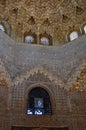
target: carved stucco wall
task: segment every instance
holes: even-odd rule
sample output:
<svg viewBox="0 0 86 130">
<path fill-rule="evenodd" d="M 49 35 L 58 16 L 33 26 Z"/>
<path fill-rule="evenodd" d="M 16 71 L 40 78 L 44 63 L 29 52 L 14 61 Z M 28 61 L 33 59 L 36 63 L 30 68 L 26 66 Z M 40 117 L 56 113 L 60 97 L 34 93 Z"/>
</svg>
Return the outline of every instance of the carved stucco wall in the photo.
<svg viewBox="0 0 86 130">
<path fill-rule="evenodd" d="M 34 127 L 32 128 L 39 127 L 69 127 L 69 130 L 81 130 L 86 128 L 86 107 L 85 103 L 86 99 L 86 49 L 86 37 L 84 36 L 72 42 L 61 47 L 48 47 L 24 44 L 19 43 L 15 44 L 15 42 L 11 39 L 7 35 L 0 31 L 0 59 L 1 57 L 0 64 L 0 107 L 0 129 L 3 130 L 11 130 L 11 126 L 15 126 Z M 28 98 L 28 94 L 32 88 L 36 87 L 39 86 L 43 88 L 49 93 L 52 106 L 53 115 L 49 116 L 31 116 L 26 114 L 27 108 Z"/>
<path fill-rule="evenodd" d="M 6 33 L 11 36 L 11 39 L 6 35 L 0 31 L 0 130 L 11 130 L 11 126 L 16 126 L 33 127 L 34 130 L 37 126 L 38 129 L 51 127 L 55 128 L 60 127 L 69 127 L 69 130 L 86 130 L 86 37 L 85 35 L 74 41 L 68 44 L 64 45 L 60 47 L 50 47 L 22 44 L 24 40 L 24 33 L 31 31 L 37 35 L 37 43 L 39 43 L 39 35 L 45 33 L 45 32 L 51 36 L 52 36 L 53 45 L 63 44 L 68 42 L 68 34 L 74 30 L 78 31 L 80 36 L 83 34 L 83 27 L 86 23 L 86 0 L 0 0 L 0 24 L 4 25 L 7 31 Z M 36 116 L 30 116 L 26 115 L 28 94 L 31 89 L 40 85 L 43 88 L 49 93 L 52 105 L 53 115 L 51 116 L 39 116 L 39 118 Z M 16 43 L 15 41 L 19 42 L 21 43 Z M 11 40 L 13 39 L 16 41 Z"/>
<path fill-rule="evenodd" d="M 24 39 L 24 34 L 25 32 L 29 32 L 30 30 L 34 33 L 37 34 L 37 42 L 39 42 L 39 35 L 45 32 L 50 35 L 52 36 L 53 44 L 54 45 L 63 44 L 68 42 L 68 40 L 67 36 L 71 31 L 76 30 L 79 32 L 79 35 L 82 35 L 82 33 L 81 29 L 84 23 L 85 25 L 86 21 L 86 1 L 84 0 L 48 0 L 50 1 L 44 0 L 37 0 L 39 1 L 33 0 L 24 0 L 20 1 L 16 0 L 10 1 L 12 0 L 1 0 L 0 3 L 0 18 L 7 21 L 10 25 L 12 29 L 12 32 L 11 37 L 15 40 L 20 42 L 22 41 L 23 43 Z"/>
</svg>

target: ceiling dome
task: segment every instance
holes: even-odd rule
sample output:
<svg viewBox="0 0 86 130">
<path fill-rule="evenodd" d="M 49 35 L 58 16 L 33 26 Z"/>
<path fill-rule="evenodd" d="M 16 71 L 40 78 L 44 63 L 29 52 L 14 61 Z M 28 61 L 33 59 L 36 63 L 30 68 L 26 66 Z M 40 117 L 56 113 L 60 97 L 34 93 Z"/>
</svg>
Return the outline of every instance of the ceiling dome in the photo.
<svg viewBox="0 0 86 130">
<path fill-rule="evenodd" d="M 24 34 L 25 32 L 30 30 L 35 33 L 40 34 L 45 32 L 50 35 L 53 36 L 53 40 L 54 44 L 63 43 L 63 44 L 68 41 L 66 36 L 72 29 L 76 30 L 80 29 L 82 25 L 86 23 L 86 0 L 47 0 L 24 0 L 20 1 L 16 0 L 9 0 L 9 2 L 8 4 L 7 0 L 3 1 L 0 1 L 1 8 L 0 9 L 1 18 L 8 20 L 8 21 L 12 27 L 12 32 L 14 37 L 15 34 L 16 38 L 13 39 L 17 39 L 18 37 L 22 37 L 20 38 L 23 39 L 22 33 Z"/>
</svg>

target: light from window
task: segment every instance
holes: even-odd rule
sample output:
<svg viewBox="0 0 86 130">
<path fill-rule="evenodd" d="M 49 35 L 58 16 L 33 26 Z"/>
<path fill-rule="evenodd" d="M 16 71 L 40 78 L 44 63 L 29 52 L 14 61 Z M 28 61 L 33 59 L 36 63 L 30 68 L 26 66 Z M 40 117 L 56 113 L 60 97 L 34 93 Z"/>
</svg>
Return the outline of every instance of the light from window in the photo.
<svg viewBox="0 0 86 130">
<path fill-rule="evenodd" d="M 86 26 L 85 24 L 84 29 L 85 35 L 86 33 Z"/>
<path fill-rule="evenodd" d="M 4 27 L 2 27 L 4 26 L 0 24 L 0 30 L 5 31 Z"/>
<path fill-rule="evenodd" d="M 41 44 L 45 45 L 49 45 L 49 39 L 45 37 L 42 37 L 41 40 Z"/>
<path fill-rule="evenodd" d="M 27 115 L 28 114 L 32 115 L 33 114 L 31 110 L 29 108 L 27 111 Z"/>
<path fill-rule="evenodd" d="M 27 114 L 30 115 L 51 115 L 52 113 L 52 111 L 50 99 L 49 94 L 42 88 L 38 87 L 33 89 L 32 89 L 28 96 L 29 96 L 28 99 Z"/>
<path fill-rule="evenodd" d="M 43 100 L 43 98 L 36 98 L 34 99 L 35 107 L 36 108 L 43 108 L 44 107 L 43 103 L 44 105 Z"/>
<path fill-rule="evenodd" d="M 26 36 L 25 39 L 25 43 L 33 43 L 34 41 L 34 37 L 32 36 Z"/>
<path fill-rule="evenodd" d="M 70 41 L 74 40 L 74 39 L 78 38 L 78 33 L 76 32 L 72 32 L 70 35 Z"/>
<path fill-rule="evenodd" d="M 43 114 L 41 110 L 37 109 L 36 111 L 35 109 L 35 115 L 42 115 Z"/>
</svg>

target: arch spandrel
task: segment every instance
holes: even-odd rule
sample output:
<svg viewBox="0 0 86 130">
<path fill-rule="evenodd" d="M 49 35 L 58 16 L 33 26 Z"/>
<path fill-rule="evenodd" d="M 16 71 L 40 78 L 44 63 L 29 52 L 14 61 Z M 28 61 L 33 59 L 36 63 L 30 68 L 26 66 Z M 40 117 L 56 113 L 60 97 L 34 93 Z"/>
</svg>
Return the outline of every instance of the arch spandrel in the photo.
<svg viewBox="0 0 86 130">
<path fill-rule="evenodd" d="M 33 81 L 42 82 L 46 82 L 46 77 L 49 84 L 49 82 L 51 82 L 59 86 L 63 86 L 62 87 L 64 86 L 64 82 L 57 76 L 53 75 L 53 73 L 52 73 L 48 70 L 47 70 L 42 67 L 36 67 L 34 68 L 29 71 L 28 71 L 21 75 L 17 77 L 16 78 L 14 82 L 14 84 L 22 83 L 24 80 L 29 80 L 33 79 Z M 41 77 L 38 78 L 40 79 L 36 79 L 36 76 L 39 76 L 39 73 L 41 75 L 43 79 L 41 79 Z"/>
<path fill-rule="evenodd" d="M 86 91 L 86 64 L 83 64 L 79 66 L 75 69 L 75 74 L 74 72 L 68 80 L 67 83 L 67 89 L 66 87 L 67 91 L 71 92 L 72 91 Z"/>
<path fill-rule="evenodd" d="M 12 81 L 10 76 L 6 69 L 5 65 L 0 58 L 0 86 L 4 87 L 10 92 L 11 91 Z"/>
<path fill-rule="evenodd" d="M 1 74 L 0 76 L 0 87 L 3 87 L 9 90 L 8 84 L 6 82 L 2 76 Z"/>
</svg>

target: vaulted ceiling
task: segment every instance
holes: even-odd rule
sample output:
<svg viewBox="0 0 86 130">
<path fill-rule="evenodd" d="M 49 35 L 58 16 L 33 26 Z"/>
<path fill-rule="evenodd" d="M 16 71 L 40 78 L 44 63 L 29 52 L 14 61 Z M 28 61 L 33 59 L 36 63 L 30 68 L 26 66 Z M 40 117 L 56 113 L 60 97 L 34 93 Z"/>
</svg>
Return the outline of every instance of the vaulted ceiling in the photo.
<svg viewBox="0 0 86 130">
<path fill-rule="evenodd" d="M 52 36 L 54 41 L 54 43 L 62 43 L 66 41 L 66 36 L 72 29 L 79 30 L 86 22 L 86 0 L 5 0 L 1 0 L 0 3 L 0 17 L 8 21 L 12 27 L 13 31 L 14 32 L 13 37 L 16 36 L 16 35 L 22 37 L 20 36 L 27 31 L 30 30 L 38 34 L 41 33 L 46 32 Z M 19 32 L 23 31 L 22 32 L 22 34 Z"/>
</svg>

